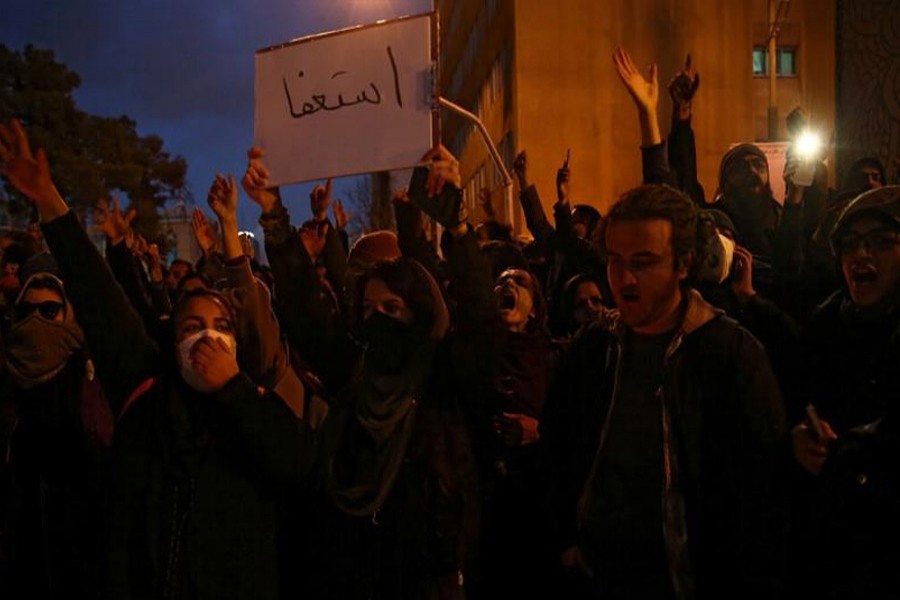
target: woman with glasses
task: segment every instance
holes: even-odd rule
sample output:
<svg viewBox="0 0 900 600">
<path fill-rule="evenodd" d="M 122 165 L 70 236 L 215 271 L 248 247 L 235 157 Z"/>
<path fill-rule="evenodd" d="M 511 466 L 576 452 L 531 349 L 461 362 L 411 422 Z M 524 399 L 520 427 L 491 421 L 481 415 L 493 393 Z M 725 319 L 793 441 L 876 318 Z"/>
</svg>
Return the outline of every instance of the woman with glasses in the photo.
<svg viewBox="0 0 900 600">
<path fill-rule="evenodd" d="M 869 454 L 869 460 L 853 466 L 845 459 L 851 455 L 860 456 L 853 446 L 860 444 L 860 430 L 872 428 L 894 410 L 900 385 L 900 215 L 900 186 L 887 186 L 860 194 L 844 209 L 831 232 L 830 241 L 842 286 L 812 314 L 803 331 L 801 355 L 804 366 L 792 402 L 794 413 L 792 444 L 795 461 L 809 474 L 796 485 L 794 524 L 797 551 L 794 557 L 797 586 L 807 590 L 809 580 L 835 585 L 827 590 L 850 598 L 868 594 L 883 597 L 874 592 L 895 576 L 883 566 L 890 555 L 884 553 L 873 530 L 859 527 L 853 537 L 868 536 L 864 552 L 856 552 L 861 546 L 837 545 L 826 537 L 854 524 L 846 512 L 836 511 L 844 516 L 810 522 L 811 507 L 841 500 L 834 494 L 835 477 L 846 479 L 849 473 L 857 494 L 881 494 L 886 479 L 873 477 L 875 465 L 884 466 L 888 455 Z M 804 416 L 803 409 L 811 403 L 821 419 L 818 429 Z M 889 532 L 889 522 L 884 519 L 878 527 Z M 895 452 L 886 443 L 877 452 Z"/>
</svg>

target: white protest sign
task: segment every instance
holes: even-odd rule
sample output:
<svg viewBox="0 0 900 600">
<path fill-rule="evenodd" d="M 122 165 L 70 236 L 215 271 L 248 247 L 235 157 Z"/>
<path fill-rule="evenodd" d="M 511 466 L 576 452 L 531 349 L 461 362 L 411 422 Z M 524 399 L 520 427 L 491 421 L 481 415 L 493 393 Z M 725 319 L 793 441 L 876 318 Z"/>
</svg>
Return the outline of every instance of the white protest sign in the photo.
<svg viewBox="0 0 900 600">
<path fill-rule="evenodd" d="M 432 91 L 430 87 L 432 62 L 431 15 L 426 14 L 302 38 L 284 45 L 258 51 L 256 55 L 255 104 L 255 144 L 264 150 L 271 183 L 277 185 L 341 176 L 405 168 L 415 165 L 432 145 Z"/>
</svg>

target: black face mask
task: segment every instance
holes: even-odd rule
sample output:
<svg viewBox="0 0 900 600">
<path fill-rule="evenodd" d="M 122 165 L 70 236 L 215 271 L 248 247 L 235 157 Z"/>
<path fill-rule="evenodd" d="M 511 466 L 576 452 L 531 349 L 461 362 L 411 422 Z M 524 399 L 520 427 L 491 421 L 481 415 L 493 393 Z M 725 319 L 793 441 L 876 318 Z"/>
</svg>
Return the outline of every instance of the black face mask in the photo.
<svg viewBox="0 0 900 600">
<path fill-rule="evenodd" d="M 378 373 L 399 373 L 409 364 L 414 352 L 420 347 L 422 341 L 413 326 L 405 324 L 398 320 L 387 316 L 379 312 L 375 312 L 364 321 L 360 329 L 360 338 L 367 346 L 365 357 L 367 368 Z"/>
</svg>

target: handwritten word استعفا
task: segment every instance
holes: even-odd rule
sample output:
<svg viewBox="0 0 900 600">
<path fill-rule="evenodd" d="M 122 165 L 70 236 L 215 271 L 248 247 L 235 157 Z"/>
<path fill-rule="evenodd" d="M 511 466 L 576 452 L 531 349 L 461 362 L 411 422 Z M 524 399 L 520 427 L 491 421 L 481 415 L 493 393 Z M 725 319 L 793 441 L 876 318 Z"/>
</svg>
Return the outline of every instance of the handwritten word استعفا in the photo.
<svg viewBox="0 0 900 600">
<path fill-rule="evenodd" d="M 284 89 L 291 117 L 297 119 L 323 111 L 335 111 L 347 107 L 365 103 L 369 104 L 378 105 L 382 103 L 382 94 L 374 82 L 370 82 L 367 89 L 363 89 L 353 100 L 346 101 L 341 93 L 337 95 L 337 102 L 329 104 L 326 94 L 314 94 L 310 96 L 310 101 L 303 102 L 298 112 L 296 109 L 286 79 L 282 77 Z M 399 76 L 395 60 L 390 45 L 386 48 L 392 71 L 395 95 L 398 106 L 402 108 L 403 104 L 399 82 Z M 332 80 L 348 73 L 345 71 L 339 71 L 330 76 Z M 298 76 L 302 78 L 305 72 L 300 71 Z M 370 96 L 368 87 L 373 92 L 372 96 Z"/>
</svg>

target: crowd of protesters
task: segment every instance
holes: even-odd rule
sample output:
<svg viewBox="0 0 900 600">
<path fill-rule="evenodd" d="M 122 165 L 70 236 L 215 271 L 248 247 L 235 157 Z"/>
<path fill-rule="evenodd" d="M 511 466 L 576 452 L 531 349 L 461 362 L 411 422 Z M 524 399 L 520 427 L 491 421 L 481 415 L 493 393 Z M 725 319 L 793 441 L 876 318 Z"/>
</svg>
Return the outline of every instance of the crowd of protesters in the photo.
<svg viewBox="0 0 900 600">
<path fill-rule="evenodd" d="M 568 159 L 557 172 L 552 222 L 528 176 L 536 167 L 522 151 L 513 165 L 530 240 L 522 243 L 492 212 L 489 194 L 479 199 L 487 219 L 478 224 L 466 214 L 457 161 L 443 146 L 431 150 L 393 201 L 397 231 L 372 231 L 349 244 L 346 213 L 326 183 L 311 192 L 312 219 L 295 229 L 258 148 L 251 148 L 242 180 L 217 174 L 207 194 L 215 225 L 198 209 L 193 224 L 202 259 L 165 264 L 159 250 L 132 231 L 134 214 L 104 200 L 93 219 L 106 238 L 104 257 L 53 184 L 53 166 L 17 120 L 0 125 L 0 175 L 33 204 L 41 222 L 20 239 L 2 239 L 0 370 L 0 434 L 5 448 L 0 491 L 0 595 L 4 598 L 662 598 L 898 598 L 898 462 L 895 405 L 900 398 L 900 188 L 889 184 L 878 158 L 860 160 L 829 190 L 823 158 L 789 154 L 784 174 L 770 173 L 765 153 L 752 144 L 737 145 L 723 156 L 716 193 L 708 196 L 698 180 L 691 117 L 699 80 L 689 61 L 668 86 L 673 115 L 667 140 L 660 133 L 658 72 L 639 73 L 625 50 L 617 50 L 612 61 L 639 114 L 643 181 L 614 202 L 606 214 L 570 198 Z M 260 266 L 236 224 L 240 189 L 259 209 L 269 267 Z M 785 199 L 773 198 L 771 177 L 785 177 Z M 805 116 L 796 112 L 789 128 L 802 131 Z M 429 220 L 444 233 L 432 241 Z"/>
</svg>

